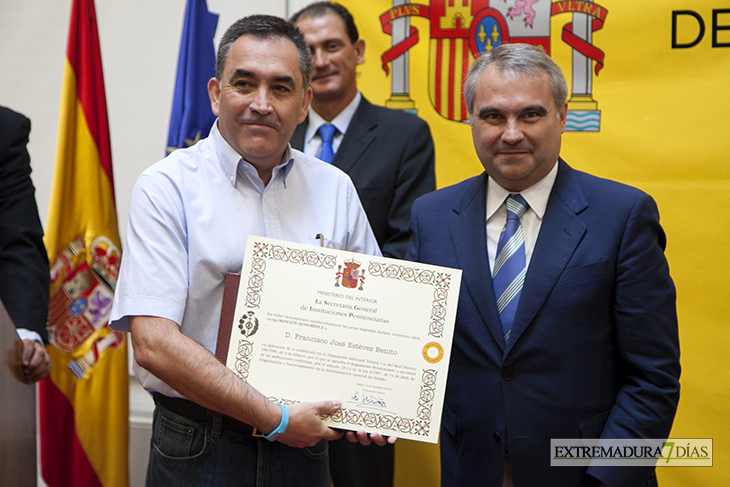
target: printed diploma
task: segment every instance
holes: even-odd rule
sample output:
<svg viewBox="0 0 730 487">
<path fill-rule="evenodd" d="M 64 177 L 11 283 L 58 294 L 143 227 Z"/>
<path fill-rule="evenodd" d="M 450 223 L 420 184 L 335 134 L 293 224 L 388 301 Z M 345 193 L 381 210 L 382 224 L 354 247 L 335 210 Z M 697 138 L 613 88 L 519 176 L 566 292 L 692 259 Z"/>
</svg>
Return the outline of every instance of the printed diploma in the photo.
<svg viewBox="0 0 730 487">
<path fill-rule="evenodd" d="M 438 438 L 461 276 L 460 270 L 251 236 L 248 240 L 233 313 L 226 318 L 226 307 L 233 309 L 230 293 L 228 306 L 224 299 L 218 355 L 235 373 L 273 401 L 285 404 L 333 399 L 342 400 L 342 409 L 322 419 L 327 425 L 336 428 L 373 432 L 436 444 Z"/>
</svg>

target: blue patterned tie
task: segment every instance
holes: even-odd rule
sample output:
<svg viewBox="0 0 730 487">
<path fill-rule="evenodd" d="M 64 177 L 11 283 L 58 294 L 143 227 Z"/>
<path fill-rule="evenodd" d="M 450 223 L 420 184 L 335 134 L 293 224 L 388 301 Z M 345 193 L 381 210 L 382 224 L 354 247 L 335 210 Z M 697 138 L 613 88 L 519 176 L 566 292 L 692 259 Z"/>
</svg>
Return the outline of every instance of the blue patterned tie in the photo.
<svg viewBox="0 0 730 487">
<path fill-rule="evenodd" d="M 505 338 L 505 343 L 509 341 L 510 332 L 519 300 L 526 272 L 526 264 L 523 229 L 520 220 L 529 206 L 520 194 L 512 194 L 506 199 L 507 219 L 504 228 L 500 236 L 497 249 L 497 254 L 492 275 L 494 291 L 503 331 Z"/>
<path fill-rule="evenodd" d="M 337 130 L 336 127 L 330 124 L 325 124 L 320 126 L 317 132 L 322 140 L 322 144 L 321 149 L 317 157 L 322 160 L 328 163 L 331 163 L 334 156 L 334 151 L 332 143 L 335 134 Z"/>
</svg>

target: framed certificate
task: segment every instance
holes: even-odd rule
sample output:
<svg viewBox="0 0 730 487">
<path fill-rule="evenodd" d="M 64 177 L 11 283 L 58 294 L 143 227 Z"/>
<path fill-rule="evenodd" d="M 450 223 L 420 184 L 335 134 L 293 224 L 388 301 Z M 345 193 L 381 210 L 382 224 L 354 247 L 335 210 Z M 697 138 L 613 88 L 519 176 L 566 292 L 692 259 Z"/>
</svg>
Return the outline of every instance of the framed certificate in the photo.
<svg viewBox="0 0 730 487">
<path fill-rule="evenodd" d="M 381 433 L 435 444 L 438 438 L 461 276 L 460 270 L 250 236 L 240 278 L 226 284 L 217 356 L 243 380 L 274 401 L 285 404 L 333 399 L 342 400 L 342 409 L 322 419 L 330 427 Z"/>
</svg>

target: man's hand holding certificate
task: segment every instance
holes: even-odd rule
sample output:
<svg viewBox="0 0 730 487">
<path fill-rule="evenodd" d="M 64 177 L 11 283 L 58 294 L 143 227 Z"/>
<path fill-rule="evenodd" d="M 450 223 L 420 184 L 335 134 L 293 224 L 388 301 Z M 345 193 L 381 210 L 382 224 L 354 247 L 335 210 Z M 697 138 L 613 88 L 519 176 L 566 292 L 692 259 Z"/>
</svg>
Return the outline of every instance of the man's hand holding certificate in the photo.
<svg viewBox="0 0 730 487">
<path fill-rule="evenodd" d="M 250 236 L 248 241 L 233 318 L 222 319 L 219 355 L 225 355 L 226 365 L 271 400 L 284 404 L 329 399 L 342 400 L 342 408 L 322 420 L 332 427 L 437 443 L 461 278 L 458 270 Z M 233 305 L 224 303 L 223 317 Z"/>
</svg>

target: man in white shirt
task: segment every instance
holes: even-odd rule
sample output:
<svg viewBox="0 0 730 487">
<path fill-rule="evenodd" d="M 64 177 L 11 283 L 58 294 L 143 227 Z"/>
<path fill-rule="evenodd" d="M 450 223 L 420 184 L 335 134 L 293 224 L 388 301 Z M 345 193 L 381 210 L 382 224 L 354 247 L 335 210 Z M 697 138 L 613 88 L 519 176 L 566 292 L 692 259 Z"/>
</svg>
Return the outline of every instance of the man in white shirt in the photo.
<svg viewBox="0 0 730 487">
<path fill-rule="evenodd" d="M 207 84 L 213 111 L 218 117 L 208 137 L 189 149 L 179 150 L 140 174 L 133 190 L 125 248 L 111 319 L 112 328 L 131 332 L 138 378 L 145 388 L 155 393 L 156 403 L 147 485 L 270 485 L 329 486 L 326 440 L 342 437 L 342 433 L 324 426 L 318 416 L 339 409 L 339 400 L 278 406 L 249 386 L 214 358 L 225 273 L 240 271 L 247 235 L 258 235 L 317 245 L 316 235 L 323 235 L 328 246 L 377 255 L 378 247 L 350 179 L 339 170 L 291 149 L 287 144 L 296 125 L 305 118 L 311 97 L 309 82 L 312 58 L 300 32 L 285 20 L 259 14 L 235 22 L 221 38 L 217 56 L 216 76 Z M 387 443 L 382 436 L 348 432 L 350 441 Z M 265 438 L 251 436 L 256 428 Z M 209 415 L 210 409 L 224 416 Z"/>
</svg>

